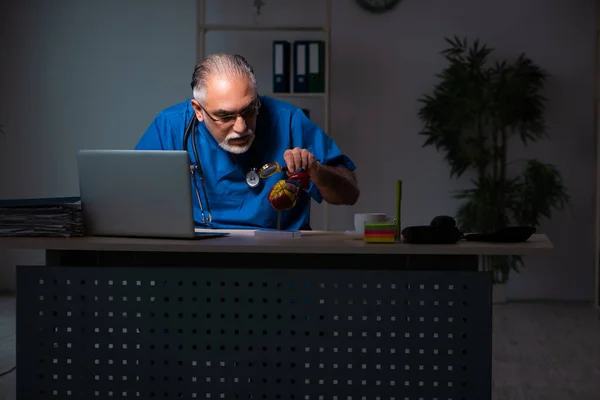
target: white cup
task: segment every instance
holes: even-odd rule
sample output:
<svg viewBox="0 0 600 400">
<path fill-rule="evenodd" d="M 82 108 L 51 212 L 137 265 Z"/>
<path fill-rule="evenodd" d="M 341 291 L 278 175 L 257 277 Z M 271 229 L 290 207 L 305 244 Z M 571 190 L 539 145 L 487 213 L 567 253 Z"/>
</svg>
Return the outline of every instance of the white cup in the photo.
<svg viewBox="0 0 600 400">
<path fill-rule="evenodd" d="M 354 228 L 356 233 L 364 234 L 365 223 L 370 222 L 384 222 L 388 220 L 388 216 L 384 213 L 356 213 L 354 216 Z"/>
</svg>

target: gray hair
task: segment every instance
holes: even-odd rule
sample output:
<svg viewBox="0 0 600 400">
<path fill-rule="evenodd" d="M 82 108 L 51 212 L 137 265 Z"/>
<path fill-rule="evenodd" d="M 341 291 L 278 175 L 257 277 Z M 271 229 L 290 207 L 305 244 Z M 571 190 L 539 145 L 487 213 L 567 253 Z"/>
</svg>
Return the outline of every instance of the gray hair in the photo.
<svg viewBox="0 0 600 400">
<path fill-rule="evenodd" d="M 247 77 L 256 91 L 257 87 L 256 79 L 252 68 L 242 55 L 221 53 L 216 53 L 208 56 L 195 66 L 192 79 L 191 85 L 193 92 L 193 97 L 200 102 L 204 101 L 206 94 L 206 88 L 209 78 L 218 76 L 223 77 Z"/>
</svg>

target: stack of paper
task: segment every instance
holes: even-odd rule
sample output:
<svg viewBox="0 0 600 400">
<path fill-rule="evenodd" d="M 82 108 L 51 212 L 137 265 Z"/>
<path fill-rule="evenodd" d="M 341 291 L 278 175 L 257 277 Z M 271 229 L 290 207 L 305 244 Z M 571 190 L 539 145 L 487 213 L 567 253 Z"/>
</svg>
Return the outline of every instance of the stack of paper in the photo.
<svg viewBox="0 0 600 400">
<path fill-rule="evenodd" d="M 69 197 L 67 198 L 54 198 L 11 200 L 0 200 L 0 237 L 28 236 L 71 237 L 84 235 L 82 210 L 78 198 Z"/>
<path fill-rule="evenodd" d="M 195 232 L 204 233 L 226 233 L 231 236 L 243 236 L 260 237 L 283 238 L 297 238 L 302 237 L 302 231 L 291 231 L 268 229 L 219 229 L 199 228 L 195 228 Z"/>
</svg>

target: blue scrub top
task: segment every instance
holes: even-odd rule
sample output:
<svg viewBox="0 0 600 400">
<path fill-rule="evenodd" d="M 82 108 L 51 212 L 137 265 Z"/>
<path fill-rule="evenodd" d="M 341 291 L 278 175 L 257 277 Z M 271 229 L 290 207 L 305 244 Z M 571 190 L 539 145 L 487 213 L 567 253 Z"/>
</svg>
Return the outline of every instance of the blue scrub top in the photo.
<svg viewBox="0 0 600 400">
<path fill-rule="evenodd" d="M 212 215 L 212 222 L 207 226 L 200 223 L 202 216 L 196 196 L 195 188 L 192 181 L 192 193 L 196 226 L 226 229 L 277 229 L 277 214 L 268 201 L 268 193 L 276 182 L 287 177 L 283 171 L 265 179 L 255 188 L 248 187 L 245 174 L 253 168 L 258 169 L 266 163 L 276 161 L 284 167 L 283 152 L 297 147 L 309 150 L 321 164 L 345 167 L 352 171 L 356 168 L 351 159 L 342 153 L 334 141 L 317 125 L 306 116 L 301 109 L 287 102 L 260 95 L 261 108 L 257 118 L 256 135 L 254 142 L 246 153 L 234 156 L 221 148 L 206 128 L 204 122 L 198 122 L 196 130 L 196 146 L 204 176 L 207 196 Z M 183 140 L 184 132 L 191 118 L 195 118 L 190 99 L 159 112 L 136 146 L 135 150 L 183 150 Z M 309 190 L 301 194 L 295 207 L 281 212 L 281 230 L 310 230 L 310 197 L 321 204 L 322 198 L 316 186 L 311 183 Z M 192 144 L 189 138 L 188 145 L 190 156 L 194 161 Z M 195 177 L 199 193 L 203 197 L 200 180 Z"/>
</svg>

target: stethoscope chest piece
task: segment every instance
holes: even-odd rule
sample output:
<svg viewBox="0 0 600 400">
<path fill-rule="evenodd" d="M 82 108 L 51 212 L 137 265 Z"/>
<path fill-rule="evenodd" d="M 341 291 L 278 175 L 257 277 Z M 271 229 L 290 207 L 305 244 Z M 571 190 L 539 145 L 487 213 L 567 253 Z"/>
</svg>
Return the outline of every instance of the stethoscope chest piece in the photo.
<svg viewBox="0 0 600 400">
<path fill-rule="evenodd" d="M 252 168 L 251 170 L 247 172 L 246 177 L 246 183 L 247 183 L 249 187 L 254 188 L 258 186 L 260 182 L 260 178 L 255 168 Z"/>
</svg>

